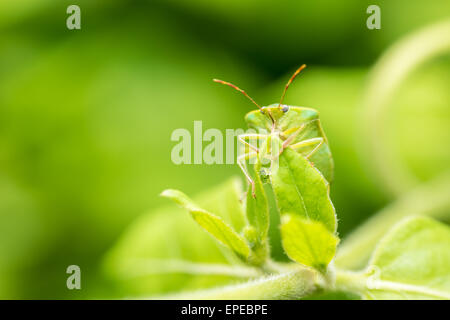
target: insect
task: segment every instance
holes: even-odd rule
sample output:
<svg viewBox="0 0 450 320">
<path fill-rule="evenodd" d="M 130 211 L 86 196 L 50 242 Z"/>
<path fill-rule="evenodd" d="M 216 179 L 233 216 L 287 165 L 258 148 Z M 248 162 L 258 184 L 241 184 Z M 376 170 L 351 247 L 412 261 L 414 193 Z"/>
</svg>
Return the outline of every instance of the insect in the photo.
<svg viewBox="0 0 450 320">
<path fill-rule="evenodd" d="M 279 102 L 277 103 L 262 107 L 258 104 L 243 90 L 231 83 L 222 80 L 214 79 L 213 81 L 230 86 L 240 92 L 259 108 L 246 114 L 245 119 L 249 127 L 263 133 L 253 133 L 243 134 L 238 136 L 238 141 L 244 145 L 246 151 L 241 155 L 239 155 L 237 161 L 246 178 L 254 191 L 254 182 L 246 166 L 246 161 L 253 158 L 274 160 L 282 153 L 285 148 L 292 148 L 298 152 L 312 163 L 322 174 L 327 181 L 331 183 L 333 179 L 334 164 L 328 142 L 320 123 L 318 111 L 314 109 L 305 107 L 291 106 L 283 104 L 286 93 L 290 85 L 297 76 L 307 65 L 303 64 L 295 72 L 286 84 Z M 264 182 L 271 173 L 267 168 L 261 168 L 258 173 Z M 282 143 L 280 148 L 275 150 L 268 141 L 276 138 Z M 261 142 L 259 148 L 251 142 Z"/>
</svg>

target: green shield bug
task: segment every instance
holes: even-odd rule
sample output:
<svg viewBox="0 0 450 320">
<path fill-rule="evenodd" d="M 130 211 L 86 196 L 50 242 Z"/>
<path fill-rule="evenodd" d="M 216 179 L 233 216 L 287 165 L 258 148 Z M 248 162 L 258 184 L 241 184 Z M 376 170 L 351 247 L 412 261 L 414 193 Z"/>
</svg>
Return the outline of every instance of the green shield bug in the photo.
<svg viewBox="0 0 450 320">
<path fill-rule="evenodd" d="M 279 103 L 261 107 L 243 90 L 232 84 L 221 80 L 214 79 L 214 81 L 220 83 L 230 86 L 245 95 L 258 109 L 250 112 L 245 116 L 245 120 L 250 128 L 260 131 L 264 131 L 265 133 L 242 134 L 238 137 L 238 141 L 246 146 L 246 152 L 238 157 L 238 164 L 244 173 L 248 181 L 253 187 L 254 183 L 246 167 L 246 160 L 258 157 L 264 164 L 264 159 L 272 161 L 280 155 L 285 148 L 290 148 L 295 150 L 311 162 L 315 168 L 319 170 L 327 181 L 331 183 L 333 179 L 334 164 L 328 142 L 321 125 L 318 111 L 312 108 L 284 105 L 283 101 L 288 88 L 295 78 L 307 65 L 303 65 L 299 67 L 286 84 Z M 262 170 L 258 173 L 263 175 L 262 179 L 267 181 L 267 176 L 271 174 L 266 170 Z M 257 147 L 250 142 L 256 140 L 263 141 L 260 148 Z M 275 151 L 274 144 L 269 141 L 278 141 L 279 147 Z"/>
</svg>

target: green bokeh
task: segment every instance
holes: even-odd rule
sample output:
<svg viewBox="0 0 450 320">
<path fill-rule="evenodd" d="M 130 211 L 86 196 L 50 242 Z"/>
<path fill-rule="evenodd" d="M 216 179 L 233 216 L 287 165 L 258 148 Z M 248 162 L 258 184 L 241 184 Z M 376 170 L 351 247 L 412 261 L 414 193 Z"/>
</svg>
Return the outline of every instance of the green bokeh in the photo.
<svg viewBox="0 0 450 320">
<path fill-rule="evenodd" d="M 369 168 L 359 155 L 359 108 L 368 72 L 381 53 L 402 36 L 424 25 L 450 16 L 449 1 L 439 0 L 431 5 L 423 1 L 378 1 L 382 11 L 382 29 L 370 31 L 365 26 L 367 1 L 256 1 L 252 0 L 228 1 L 177 0 L 165 1 L 78 1 L 82 11 L 82 30 L 69 31 L 65 26 L 66 10 L 71 1 L 0 1 L 0 298 L 85 298 L 106 296 L 110 287 L 116 285 L 102 276 L 100 266 L 106 252 L 136 217 L 167 203 L 157 195 L 167 187 L 184 190 L 191 195 L 219 184 L 234 174 L 241 175 L 236 165 L 176 165 L 171 162 L 170 152 L 174 144 L 169 138 L 174 129 L 185 128 L 192 132 L 194 120 L 202 120 L 204 128 L 246 128 L 242 116 L 254 107 L 236 92 L 213 83 L 212 78 L 222 78 L 245 88 L 254 99 L 264 105 L 276 102 L 289 75 L 301 62 L 309 65 L 288 93 L 286 102 L 318 109 L 335 159 L 336 171 L 331 193 L 339 219 L 339 232 L 344 235 L 389 201 L 389 195 L 368 173 Z M 449 151 L 448 145 L 450 68 L 448 60 L 443 59 L 430 64 L 407 79 L 393 101 L 393 124 L 386 125 L 402 159 L 421 180 L 425 181 L 448 169 Z M 75 292 L 66 289 L 66 266 L 79 264 L 83 272 L 83 290 Z M 121 287 L 117 295 L 126 295 L 127 291 Z M 280 248 L 274 245 L 275 253 L 281 257 Z"/>
</svg>

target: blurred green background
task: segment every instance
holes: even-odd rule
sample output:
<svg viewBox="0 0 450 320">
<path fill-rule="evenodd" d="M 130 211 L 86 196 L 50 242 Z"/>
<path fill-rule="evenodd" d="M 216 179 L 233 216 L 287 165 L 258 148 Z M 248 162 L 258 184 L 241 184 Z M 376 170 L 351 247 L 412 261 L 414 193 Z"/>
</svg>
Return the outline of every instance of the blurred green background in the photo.
<svg viewBox="0 0 450 320">
<path fill-rule="evenodd" d="M 309 66 L 288 91 L 286 103 L 318 109 L 335 159 L 336 171 L 331 193 L 338 214 L 340 236 L 344 235 L 394 198 L 377 179 L 361 150 L 361 103 L 369 70 L 384 51 L 402 37 L 427 25 L 450 17 L 450 2 L 446 0 L 374 1 L 351 0 L 339 1 L 198 0 L 80 1 L 29 0 L 0 2 L 0 298 L 96 298 L 128 295 L 101 271 L 103 256 L 135 218 L 167 203 L 157 195 L 167 187 L 180 189 L 191 195 L 210 189 L 233 175 L 242 175 L 236 165 L 174 165 L 170 158 L 172 131 L 177 128 L 193 129 L 193 120 L 203 120 L 203 128 L 245 128 L 243 115 L 254 107 L 240 95 L 212 82 L 211 78 L 220 78 L 237 84 L 263 105 L 277 102 L 287 78 L 303 62 Z M 428 62 L 426 67 L 407 78 L 393 99 L 392 115 L 386 129 L 404 164 L 423 182 L 449 169 L 450 113 L 450 60 L 448 56 Z M 65 269 L 70 264 L 80 265 L 82 272 L 82 290 L 67 290 Z M 66 29 L 66 9 L 72 3 L 81 7 L 82 30 Z M 372 3 L 381 7 L 381 30 L 368 30 L 366 9 Z"/>
</svg>

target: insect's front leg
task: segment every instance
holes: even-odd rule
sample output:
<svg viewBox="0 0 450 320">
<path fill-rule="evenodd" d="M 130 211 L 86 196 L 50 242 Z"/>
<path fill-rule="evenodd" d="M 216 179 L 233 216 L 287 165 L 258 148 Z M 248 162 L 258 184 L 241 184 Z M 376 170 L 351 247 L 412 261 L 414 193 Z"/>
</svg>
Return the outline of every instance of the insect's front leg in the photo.
<svg viewBox="0 0 450 320">
<path fill-rule="evenodd" d="M 252 188 L 252 195 L 255 199 L 255 184 L 248 171 L 246 165 L 246 160 L 248 160 L 257 156 L 259 154 L 256 152 L 249 152 L 238 156 L 237 161 L 238 165 L 243 172 L 249 184 L 251 184 Z"/>
<path fill-rule="evenodd" d="M 304 129 L 305 125 L 299 127 L 295 127 L 288 129 L 281 133 L 276 133 L 272 132 L 272 134 L 269 138 L 273 137 L 267 145 L 267 148 L 271 150 L 267 153 L 271 153 L 270 161 L 277 160 L 282 153 L 285 148 L 291 144 L 294 139 L 298 136 L 303 129 Z M 277 145 L 281 137 L 287 137 L 281 145 Z"/>
<path fill-rule="evenodd" d="M 238 136 L 238 141 L 242 143 L 246 147 L 250 147 L 253 151 L 246 152 L 238 157 L 237 161 L 239 166 L 243 172 L 247 180 L 252 186 L 252 196 L 255 197 L 255 184 L 248 171 L 246 165 L 246 160 L 252 159 L 258 156 L 260 150 L 256 147 L 247 141 L 254 140 L 261 140 L 266 139 L 268 135 L 266 134 L 248 133 L 250 134 L 243 134 Z"/>
<path fill-rule="evenodd" d="M 322 137 L 316 137 L 318 138 L 313 138 L 309 139 L 290 145 L 291 148 L 295 150 L 310 146 L 314 146 L 315 145 L 314 149 L 309 153 L 306 156 L 307 160 L 308 159 L 317 152 L 318 149 L 322 146 L 324 142 L 324 138 Z"/>
<path fill-rule="evenodd" d="M 266 138 L 267 136 L 267 134 L 254 134 L 250 133 L 252 134 L 242 134 L 238 136 L 238 140 L 245 146 L 247 146 L 257 152 L 259 152 L 259 149 L 255 146 L 248 142 L 246 141 L 255 140 L 262 140 Z"/>
</svg>

